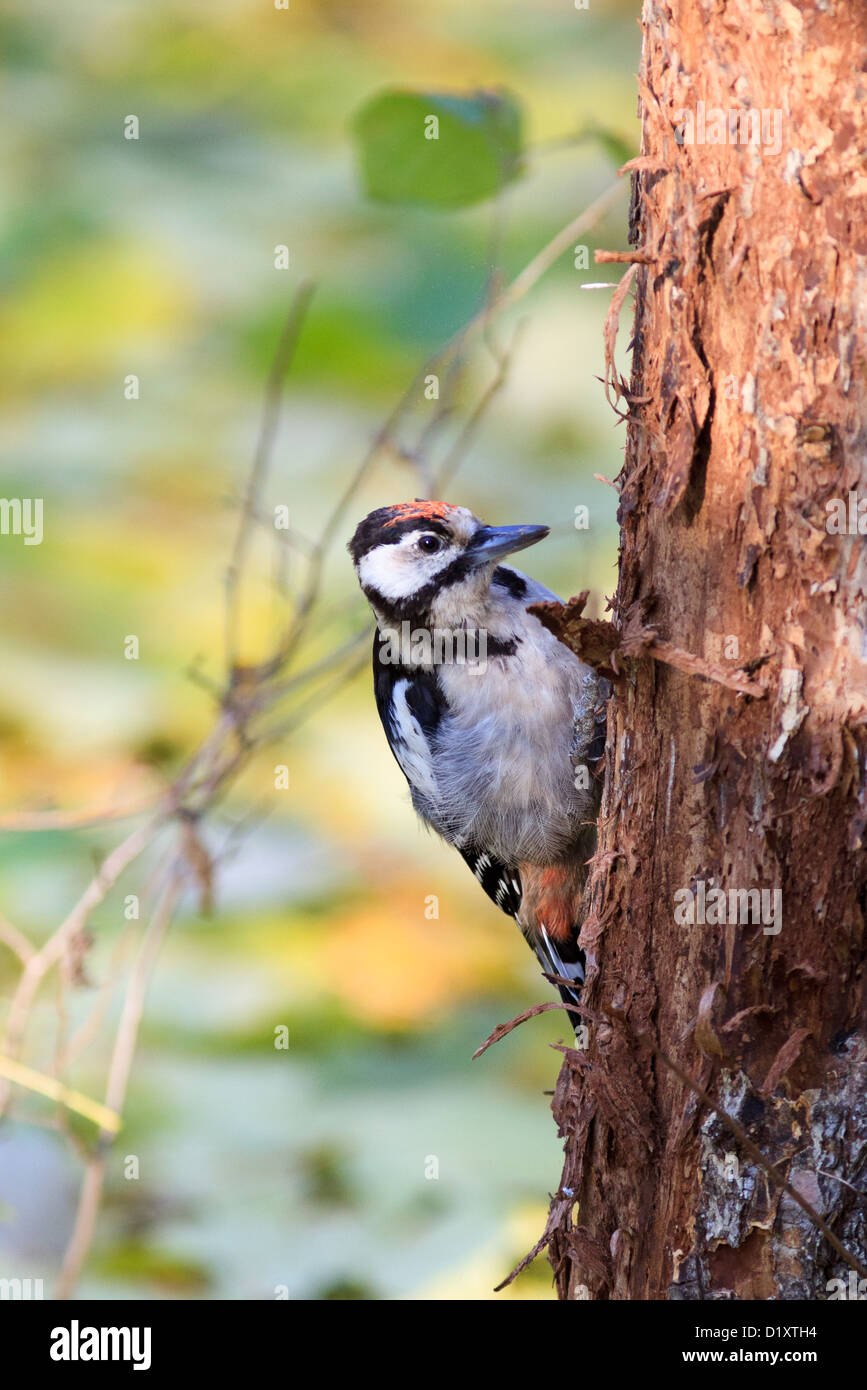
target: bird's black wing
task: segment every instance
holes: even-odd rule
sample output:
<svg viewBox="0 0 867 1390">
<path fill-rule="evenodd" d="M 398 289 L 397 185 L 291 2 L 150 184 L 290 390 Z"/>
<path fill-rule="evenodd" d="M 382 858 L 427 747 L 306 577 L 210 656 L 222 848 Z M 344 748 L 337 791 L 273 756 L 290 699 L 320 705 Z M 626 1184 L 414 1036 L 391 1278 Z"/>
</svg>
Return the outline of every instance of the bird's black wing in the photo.
<svg viewBox="0 0 867 1390">
<path fill-rule="evenodd" d="M 380 660 L 383 643 L 379 631 L 373 638 L 373 674 L 376 705 L 391 750 L 409 783 L 415 808 L 424 818 L 430 819 L 437 797 L 432 741 L 447 706 L 437 681 L 436 671 L 426 671 Z"/>
<path fill-rule="evenodd" d="M 522 891 L 519 872 L 516 867 L 507 865 L 503 863 L 490 854 L 471 846 L 462 846 L 457 847 L 479 883 L 490 898 L 503 912 L 512 917 L 516 917 L 521 905 Z"/>
</svg>

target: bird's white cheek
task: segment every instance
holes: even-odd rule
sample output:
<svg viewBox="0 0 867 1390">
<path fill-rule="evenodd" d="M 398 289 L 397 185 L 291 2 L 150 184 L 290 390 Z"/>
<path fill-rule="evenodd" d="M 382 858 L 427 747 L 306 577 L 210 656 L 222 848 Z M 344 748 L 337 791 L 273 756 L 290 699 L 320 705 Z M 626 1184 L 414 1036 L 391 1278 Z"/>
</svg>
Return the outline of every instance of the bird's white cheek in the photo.
<svg viewBox="0 0 867 1390">
<path fill-rule="evenodd" d="M 397 546 L 381 546 L 362 557 L 358 567 L 359 580 L 362 587 L 375 589 L 388 599 L 406 598 L 412 587 L 412 577 L 407 574 L 403 556 Z"/>
<path fill-rule="evenodd" d="M 378 547 L 362 557 L 358 567 L 359 580 L 362 587 L 375 589 L 387 599 L 394 600 L 408 599 L 436 577 L 439 572 L 447 567 L 452 557 L 448 550 L 429 557 L 422 557 L 403 546 L 386 544 Z"/>
</svg>

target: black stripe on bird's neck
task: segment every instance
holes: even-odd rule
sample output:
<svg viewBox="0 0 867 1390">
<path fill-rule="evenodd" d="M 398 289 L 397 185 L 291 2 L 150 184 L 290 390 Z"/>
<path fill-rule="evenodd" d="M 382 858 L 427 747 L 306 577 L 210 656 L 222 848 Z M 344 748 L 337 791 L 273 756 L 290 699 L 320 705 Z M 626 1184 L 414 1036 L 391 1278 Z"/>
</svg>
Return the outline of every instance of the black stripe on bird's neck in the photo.
<svg viewBox="0 0 867 1390">
<path fill-rule="evenodd" d="M 363 590 L 371 605 L 391 623 L 398 623 L 407 619 L 419 626 L 430 626 L 430 606 L 443 590 L 463 580 L 474 566 L 474 562 L 468 555 L 459 555 L 427 583 L 410 595 L 397 599 L 387 597 L 373 585 L 362 585 Z"/>
<path fill-rule="evenodd" d="M 518 599 L 526 598 L 527 591 L 527 582 L 521 575 L 505 566 L 498 566 L 493 573 L 492 582 L 507 590 L 511 597 Z"/>
<path fill-rule="evenodd" d="M 429 615 L 398 614 L 394 616 L 383 611 L 383 600 L 375 591 L 365 590 L 371 603 L 385 619 L 379 623 L 374 645 L 374 661 L 381 660 L 384 665 L 399 665 L 402 669 L 415 672 L 442 664 L 451 664 L 450 658 L 412 661 L 413 642 L 436 654 L 440 649 L 436 634 L 466 641 L 468 634 L 476 633 L 471 654 L 473 663 L 496 657 L 509 657 L 515 655 L 522 640 L 519 636 L 498 637 L 488 629 L 478 630 L 468 626 L 454 627 L 443 627 L 432 623 Z M 385 647 L 392 648 L 396 641 L 401 652 L 401 660 L 397 664 L 379 655 Z M 402 625 L 409 624 L 408 645 Z M 452 651 L 454 644 L 447 644 L 445 650 Z"/>
</svg>

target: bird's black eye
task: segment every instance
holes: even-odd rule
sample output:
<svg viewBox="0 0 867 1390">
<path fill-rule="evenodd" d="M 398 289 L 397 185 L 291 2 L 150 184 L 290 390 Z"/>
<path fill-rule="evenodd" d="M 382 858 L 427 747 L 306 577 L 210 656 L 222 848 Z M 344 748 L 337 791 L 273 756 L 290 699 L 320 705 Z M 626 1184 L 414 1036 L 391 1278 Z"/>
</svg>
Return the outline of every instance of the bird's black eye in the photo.
<svg viewBox="0 0 867 1390">
<path fill-rule="evenodd" d="M 420 537 L 417 544 L 419 549 L 424 552 L 430 554 L 437 552 L 441 549 L 443 542 L 436 534 L 427 534 Z"/>
</svg>

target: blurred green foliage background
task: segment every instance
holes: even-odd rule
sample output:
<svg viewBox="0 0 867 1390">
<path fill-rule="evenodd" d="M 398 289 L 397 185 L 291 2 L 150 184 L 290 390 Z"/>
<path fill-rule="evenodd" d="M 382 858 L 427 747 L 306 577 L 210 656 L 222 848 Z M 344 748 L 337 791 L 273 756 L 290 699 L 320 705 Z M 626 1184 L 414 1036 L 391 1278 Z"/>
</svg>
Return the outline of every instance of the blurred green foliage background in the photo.
<svg viewBox="0 0 867 1390">
<path fill-rule="evenodd" d="M 289 382 L 267 505 L 288 504 L 293 526 L 312 538 L 389 410 L 423 360 L 480 307 L 494 246 L 506 279 L 614 180 L 614 163 L 599 141 L 561 138 L 596 125 L 635 150 L 636 5 L 625 0 L 576 9 L 566 0 L 442 0 L 437 4 L 292 0 L 287 12 L 264 0 L 85 0 L 61 8 L 42 0 L 8 0 L 0 23 L 3 57 L 0 259 L 0 444 L 4 496 L 43 497 L 46 533 L 40 547 L 0 537 L 3 592 L 0 812 L 131 803 L 157 789 L 213 724 L 214 704 L 189 668 L 220 678 L 224 574 L 271 358 L 298 279 L 319 285 Z M 469 1056 L 496 1023 L 549 994 L 516 930 L 484 897 L 457 856 L 419 829 L 378 725 L 366 670 L 287 742 L 254 761 L 204 834 L 212 850 L 233 849 L 221 864 L 213 916 L 186 898 L 150 990 L 123 1131 L 111 1158 L 106 1202 L 81 1293 L 99 1297 L 271 1298 L 281 1285 L 291 1298 L 484 1298 L 537 1238 L 559 1171 L 559 1146 L 544 1093 L 556 1080 L 563 1015 L 541 1015 L 473 1064 Z M 448 495 L 495 523 L 547 522 L 553 534 L 525 566 L 561 593 L 591 588 L 597 614 L 615 585 L 615 494 L 592 475 L 618 472 L 622 439 L 601 389 L 606 291 L 581 292 L 581 283 L 610 278 L 592 266 L 592 246 L 625 246 L 625 203 L 589 237 L 590 270 L 577 270 L 567 252 L 520 308 L 527 321 L 510 373 Z M 374 204 L 361 190 L 350 131 L 358 108 L 386 86 L 456 91 L 503 87 L 524 107 L 527 169 L 500 200 L 455 213 Z M 69 1228 L 81 1163 L 51 1125 L 52 1104 L 18 1090 L 11 1121 L 0 1126 L 0 1274 L 51 1278 Z M 5 833 L 0 842 L 0 907 L 35 942 L 46 939 L 126 823 L 70 832 Z M 70 1014 L 84 1018 L 122 940 L 124 894 L 145 891 L 151 859 L 100 906 Z M 325 654 L 365 619 L 347 555 L 335 548 L 308 654 Z M 244 617 L 245 656 L 261 657 L 285 607 L 264 545 Z M 418 493 L 410 466 L 396 456 L 370 474 L 351 516 Z M 68 1079 L 88 1094 L 102 1094 L 112 1014 Z M 58 1017 L 48 990 L 32 1023 L 26 1061 L 48 1069 Z M 541 1259 L 503 1297 L 550 1298 L 549 1270 Z M 8 1001 L 17 962 L 0 942 L 0 994 Z M 492 373 L 482 351 L 472 369 L 477 393 Z M 289 791 L 274 790 L 274 764 L 289 766 Z M 274 269 L 275 245 L 289 246 L 290 270 Z M 127 115 L 139 116 L 139 141 L 122 138 Z M 123 659 L 127 635 L 139 636 L 140 659 Z M 572 524 L 579 504 L 590 506 L 590 530 Z M 123 1177 L 127 1154 L 139 1156 L 140 1178 Z M 140 399 L 125 399 L 124 379 L 139 376 Z M 274 1049 L 274 1027 L 288 1027 L 290 1048 Z M 439 897 L 439 919 L 423 912 L 429 894 Z"/>
</svg>

